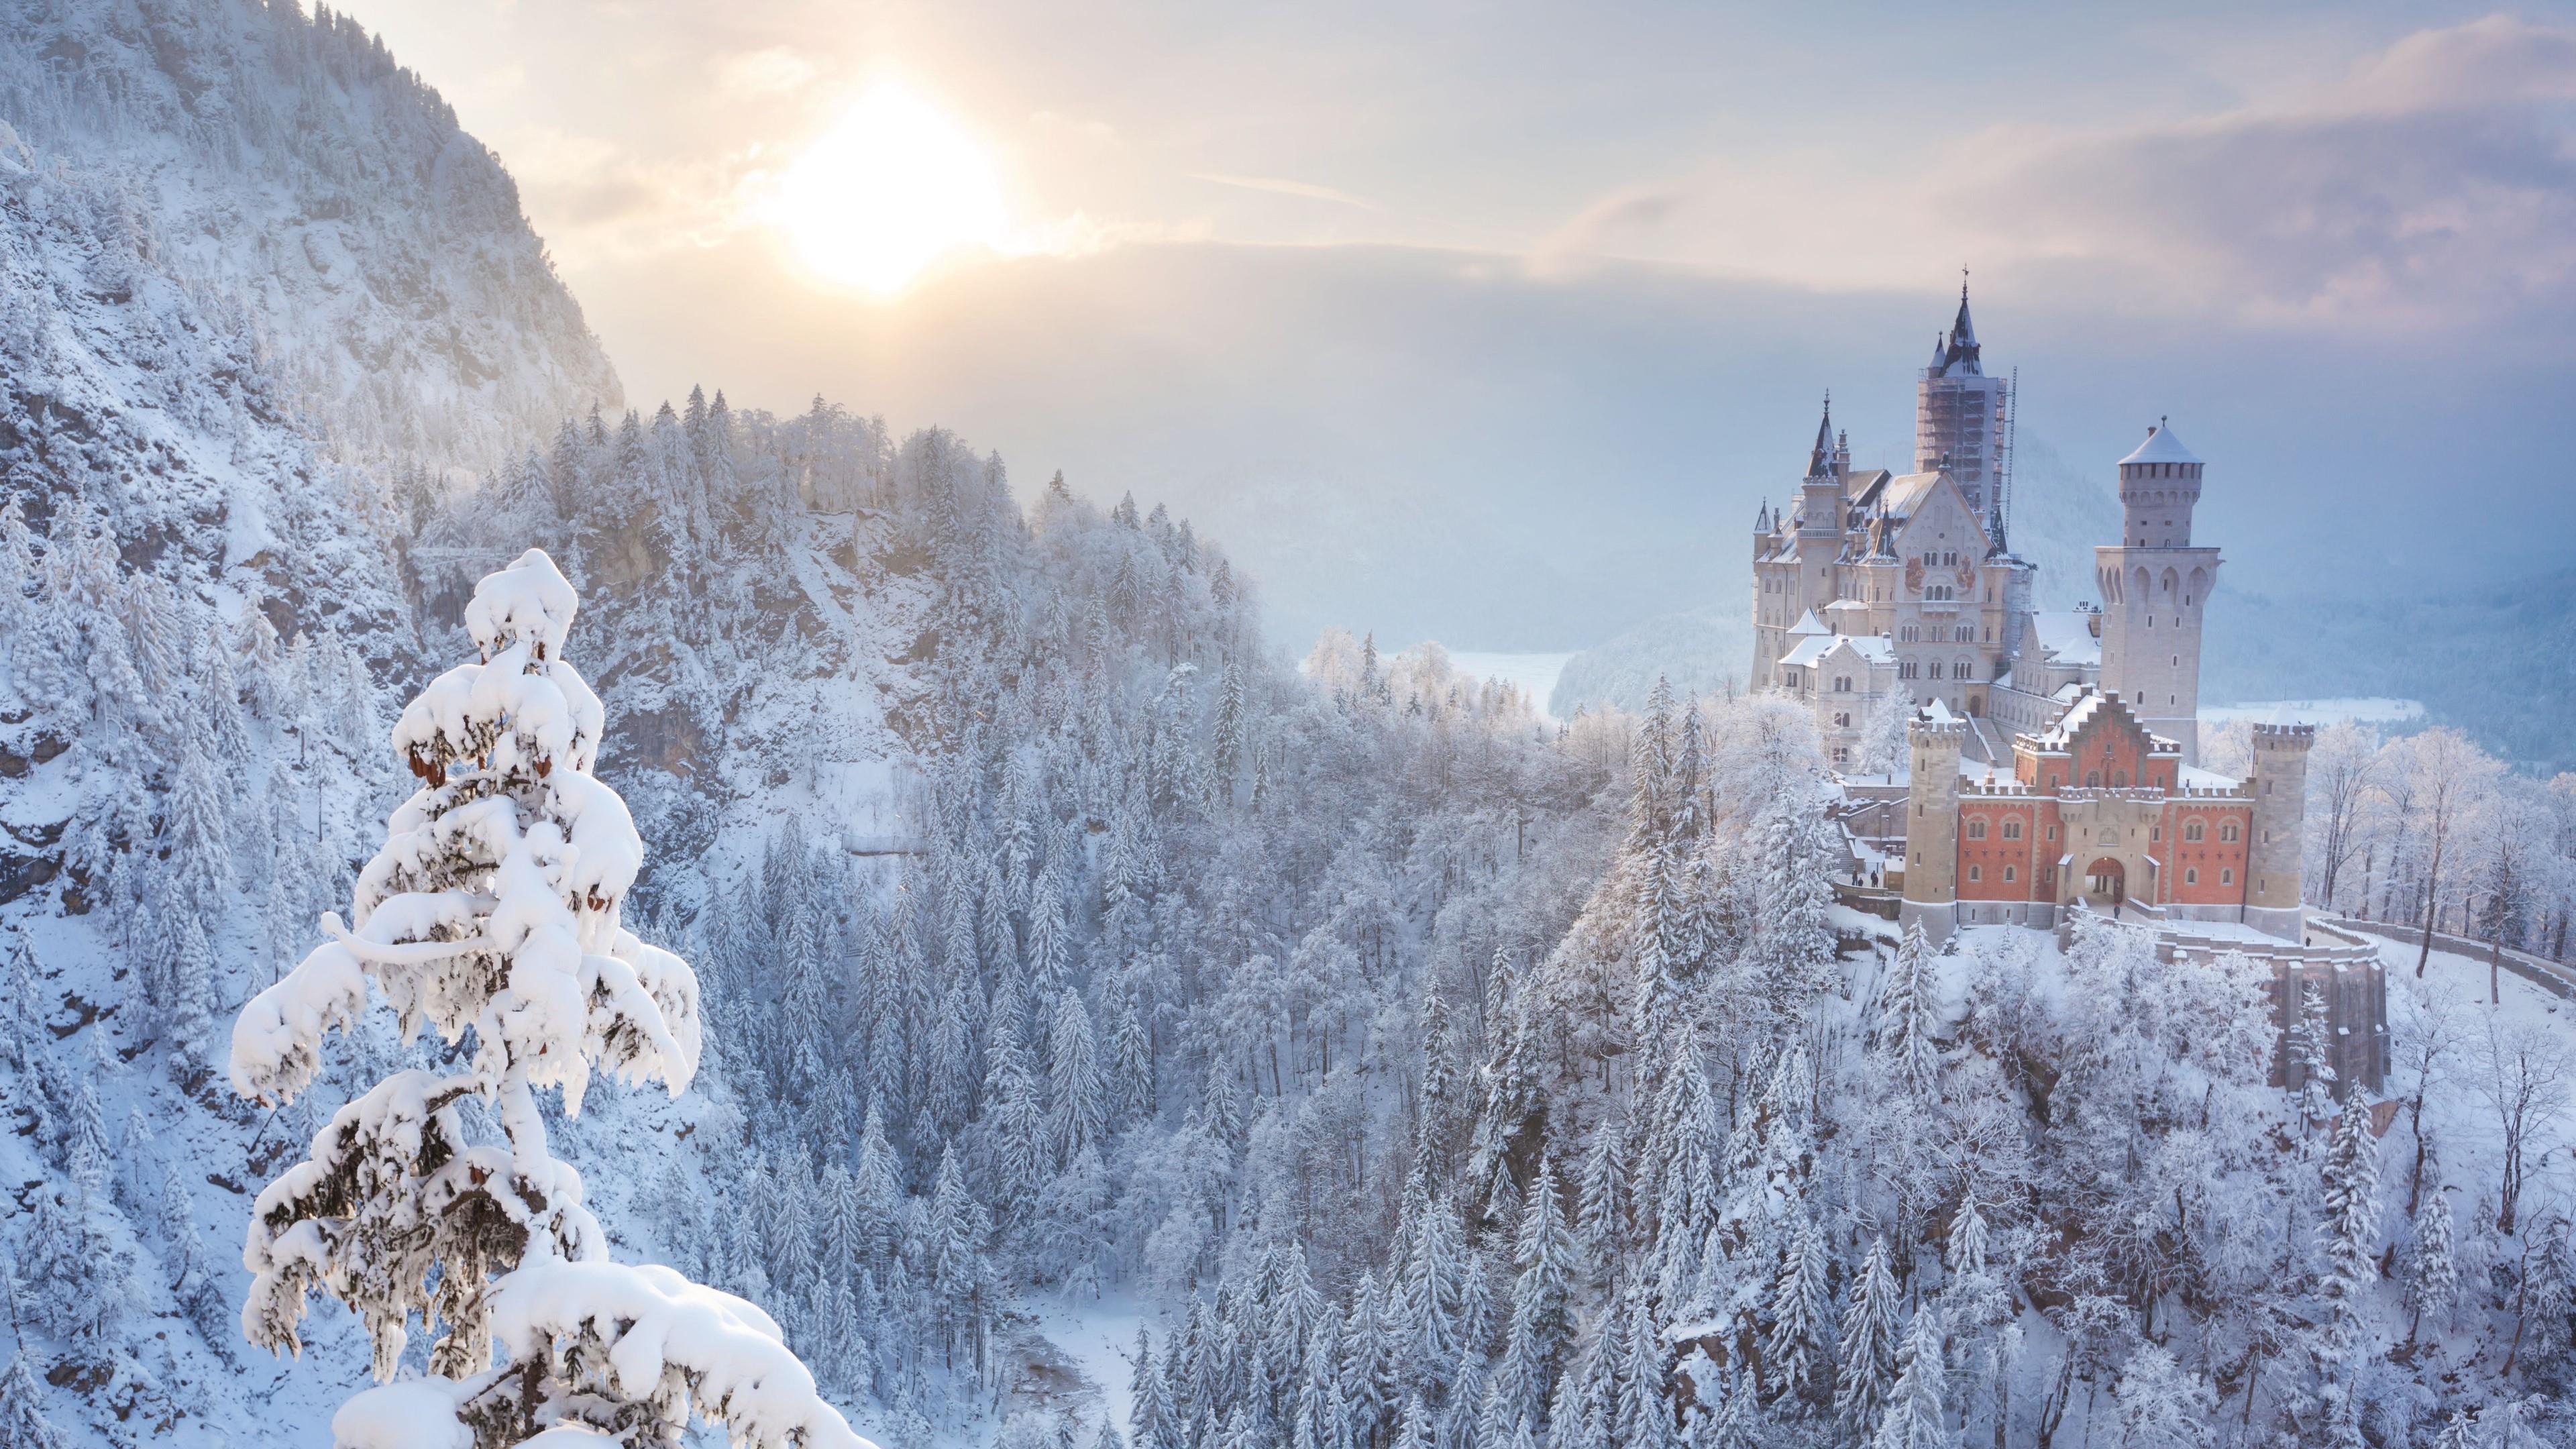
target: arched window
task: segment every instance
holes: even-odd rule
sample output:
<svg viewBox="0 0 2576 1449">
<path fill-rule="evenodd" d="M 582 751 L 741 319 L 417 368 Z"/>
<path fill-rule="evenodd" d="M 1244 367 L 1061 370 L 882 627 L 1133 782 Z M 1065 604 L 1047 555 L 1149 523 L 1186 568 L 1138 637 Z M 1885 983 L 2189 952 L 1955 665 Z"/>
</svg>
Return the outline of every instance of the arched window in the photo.
<svg viewBox="0 0 2576 1449">
<path fill-rule="evenodd" d="M 2236 843 L 2240 838 L 2240 827 L 2235 821 L 2229 821 L 2221 825 L 2220 837 L 2221 841 L 2227 843 Z"/>
<path fill-rule="evenodd" d="M 2233 886 L 2235 882 L 2233 868 L 2221 868 L 2221 886 Z"/>
<path fill-rule="evenodd" d="M 2186 868 L 2184 875 L 2184 884 L 2188 886 L 2196 886 L 2198 882 L 2197 868 Z"/>
<path fill-rule="evenodd" d="M 2018 840 L 2022 838 L 2022 823 L 2017 819 L 2007 819 L 2002 826 L 2002 838 L 2006 840 Z"/>
<path fill-rule="evenodd" d="M 2101 781 L 2101 773 L 2097 770 L 2086 772 L 2085 782 L 2086 788 L 2099 788 Z"/>
<path fill-rule="evenodd" d="M 1982 882 L 1982 868 L 1978 865 L 1970 865 L 1968 879 L 1973 883 Z"/>
<path fill-rule="evenodd" d="M 2003 870 L 2003 880 L 2007 883 L 2014 883 L 2017 879 L 2017 867 L 2007 864 Z"/>
<path fill-rule="evenodd" d="M 1972 819 L 1968 827 L 1968 837 L 1973 840 L 1984 840 L 1987 836 L 1987 822 L 1983 819 Z"/>
</svg>

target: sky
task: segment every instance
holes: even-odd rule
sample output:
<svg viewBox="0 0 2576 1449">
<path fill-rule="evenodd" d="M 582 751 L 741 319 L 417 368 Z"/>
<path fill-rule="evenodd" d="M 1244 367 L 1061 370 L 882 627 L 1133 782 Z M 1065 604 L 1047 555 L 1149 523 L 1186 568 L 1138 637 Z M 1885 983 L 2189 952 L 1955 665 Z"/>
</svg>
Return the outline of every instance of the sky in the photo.
<svg viewBox="0 0 2576 1449">
<path fill-rule="evenodd" d="M 1989 370 L 2020 368 L 2022 438 L 2062 463 L 2048 486 L 2109 488 L 2112 463 L 2161 415 L 2211 464 L 2201 525 L 2249 587 L 2360 593 L 2519 575 L 2576 561 L 2568 463 L 2576 421 L 2576 6 L 2502 12 L 2428 4 L 2053 6 L 1369 4 L 1062 6 L 788 0 L 355 0 L 343 6 L 439 89 L 518 177 L 527 211 L 642 407 L 702 382 L 739 405 L 794 410 L 817 392 L 904 430 L 939 424 L 1002 454 L 1024 492 L 1060 468 L 1078 492 L 1168 501 L 1250 568 L 1280 641 L 1294 646 L 1327 624 L 1479 651 L 1580 649 L 1655 613 L 1743 606 L 1753 511 L 1793 491 L 1826 389 L 1862 463 L 1906 462 L 1912 380 L 1968 273 Z M 898 286 L 887 278 L 963 237 Z"/>
</svg>

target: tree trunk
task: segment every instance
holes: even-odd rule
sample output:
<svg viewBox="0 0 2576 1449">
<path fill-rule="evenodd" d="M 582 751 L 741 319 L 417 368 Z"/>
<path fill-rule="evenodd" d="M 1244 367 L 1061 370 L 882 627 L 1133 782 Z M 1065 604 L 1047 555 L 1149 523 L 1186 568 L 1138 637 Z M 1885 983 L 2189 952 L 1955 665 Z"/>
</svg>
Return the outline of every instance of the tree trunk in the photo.
<svg viewBox="0 0 2576 1449">
<path fill-rule="evenodd" d="M 2439 872 L 2441 867 L 2445 832 L 2437 830 L 2427 886 L 2427 907 L 2423 934 L 2415 975 L 2420 979 L 2425 975 L 2437 914 Z"/>
</svg>

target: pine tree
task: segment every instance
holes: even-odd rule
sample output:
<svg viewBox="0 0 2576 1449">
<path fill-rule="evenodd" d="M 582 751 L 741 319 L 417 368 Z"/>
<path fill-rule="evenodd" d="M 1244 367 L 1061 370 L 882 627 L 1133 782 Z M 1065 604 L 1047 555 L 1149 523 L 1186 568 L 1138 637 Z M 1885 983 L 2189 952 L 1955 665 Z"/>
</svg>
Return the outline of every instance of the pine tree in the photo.
<svg viewBox="0 0 2576 1449">
<path fill-rule="evenodd" d="M 1938 988 L 1933 966 L 1933 950 L 1919 921 L 1907 930 L 1881 992 L 1875 1048 L 1895 1086 L 1919 1102 L 1932 1100 L 1937 1093 L 1940 1056 L 1935 1034 L 1939 1023 Z"/>
<path fill-rule="evenodd" d="M 903 1200 L 892 1149 L 886 1140 L 881 1113 L 875 1101 L 871 1100 L 865 1117 L 858 1157 L 851 1183 L 857 1226 L 863 1245 L 862 1262 L 872 1268 L 880 1268 L 891 1260 L 900 1237 Z"/>
<path fill-rule="evenodd" d="M 204 1048 L 213 1032 L 217 993 L 214 958 L 197 915 L 192 912 L 179 915 L 171 924 L 166 984 L 168 1029 L 177 1049 L 177 1060 L 183 1071 L 191 1072 L 205 1065 Z"/>
<path fill-rule="evenodd" d="M 1715 1408 L 1694 1422 L 1689 1441 L 1692 1449 L 1756 1449 L 1755 1425 L 1757 1421 L 1750 1403 L 1750 1388 L 1736 1372 L 1729 1370 L 1721 1380 L 1719 1401 Z"/>
<path fill-rule="evenodd" d="M 1121 1003 L 1115 1022 L 1110 1075 L 1111 1123 L 1120 1125 L 1151 1118 L 1155 1110 L 1155 1067 L 1152 1041 L 1140 1015 L 1131 1004 Z"/>
<path fill-rule="evenodd" d="M 242 1255 L 255 1278 L 240 1321 L 255 1344 L 292 1349 L 313 1287 L 346 1301 L 371 1331 L 377 1375 L 391 1377 L 411 1314 L 445 1324 L 424 1382 L 366 1391 L 346 1413 L 419 1421 L 452 1413 L 445 1437 L 489 1449 L 533 1437 L 538 1415 L 608 1431 L 662 1416 L 672 1375 L 693 1385 L 692 1403 L 742 1442 L 772 1449 L 861 1444 L 753 1307 L 660 1270 L 615 1265 L 574 1172 L 552 1158 L 536 1093 L 557 1086 L 564 1116 L 576 1116 L 593 1070 L 682 1090 L 698 1064 L 697 983 L 684 961 L 640 942 L 619 920 L 644 852 L 625 806 L 591 774 L 603 727 L 598 698 L 560 656 L 577 600 L 548 557 L 533 549 L 479 584 L 465 616 L 482 658 L 440 675 L 404 713 L 393 742 L 423 787 L 389 822 L 387 842 L 361 878 L 354 930 L 326 915 L 327 942 L 245 1007 L 233 1031 L 232 1084 L 247 1098 L 291 1102 L 314 1081 L 326 1032 L 358 1024 L 373 988 L 393 1004 L 407 1033 L 421 1018 L 478 1045 L 458 1075 L 402 1070 L 354 1098 L 315 1139 L 317 1154 L 263 1194 Z M 476 1142 L 465 1132 L 456 1104 L 469 1095 L 489 1102 L 504 1142 Z"/>
<path fill-rule="evenodd" d="M 2323 1217 L 2317 1228 L 2324 1238 L 2326 1321 L 2320 1328 L 2316 1351 L 2330 1433 L 2342 1444 L 2359 1443 L 2359 1407 L 2355 1399 L 2355 1378 L 2364 1352 L 2367 1326 L 2364 1298 L 2378 1275 L 2378 1137 L 2371 1131 L 2369 1109 L 2356 1088 L 2335 1121 L 2323 1166 Z"/>
<path fill-rule="evenodd" d="M 1896 1369 L 1898 1291 L 1885 1238 L 1874 1239 L 1845 1312 L 1840 1342 L 1835 1411 L 1854 1434 L 1868 1433 L 1878 1424 L 1893 1391 Z"/>
<path fill-rule="evenodd" d="M 1597 1265 L 1606 1266 L 1609 1254 L 1624 1243 L 1627 1188 L 1624 1159 L 1617 1145 L 1617 1134 L 1605 1126 L 1596 1130 L 1581 1165 L 1578 1212 L 1579 1241 Z"/>
<path fill-rule="evenodd" d="M 1940 1314 L 1936 1306 L 1928 1303 L 1917 1310 L 1899 1356 L 1902 1366 L 1890 1399 L 1880 1417 L 1870 1449 L 1946 1449 L 1949 1443 L 1943 1395 L 1946 1370 Z"/>
<path fill-rule="evenodd" d="M 2459 1277 L 2454 1239 L 2454 1220 L 2448 1194 L 2437 1186 L 2416 1218 L 2416 1237 L 2407 1256 L 2404 1300 L 2410 1316 L 2408 1342 L 2414 1343 L 2427 1317 L 2433 1320 L 2438 1335 L 2456 1298 Z"/>
<path fill-rule="evenodd" d="M 1538 1354 L 1541 1401 L 1562 1363 L 1574 1330 L 1568 1296 L 1578 1260 L 1577 1249 L 1562 1212 L 1561 1187 L 1550 1163 L 1543 1157 L 1528 1197 L 1515 1246 L 1515 1260 L 1521 1270 L 1513 1288 L 1512 1316 L 1516 1331 L 1525 1319 Z"/>
<path fill-rule="evenodd" d="M 104 1204 L 76 1190 L 69 1194 L 42 1188 L 35 1195 L 34 1211 L 18 1250 L 16 1291 L 38 1325 L 64 1340 L 93 1349 L 104 1348 L 116 1339 L 131 1299 L 132 1262 L 103 1220 Z"/>
<path fill-rule="evenodd" d="M 1626 1359 L 1620 1370 L 1621 1405 L 1614 1417 L 1618 1444 L 1635 1449 L 1665 1449 L 1675 1440 L 1675 1419 L 1670 1405 L 1668 1376 L 1664 1360 L 1664 1345 L 1648 1300 L 1642 1292 L 1628 1295 L 1627 1322 L 1623 1336 Z"/>
<path fill-rule="evenodd" d="M 1050 1108 L 1049 1135 L 1055 1161 L 1062 1165 L 1099 1142 L 1105 1130 L 1108 1090 L 1100 1065 L 1091 1019 L 1078 994 L 1069 988 L 1061 993 L 1050 1038 L 1051 1056 L 1049 1067 Z"/>
<path fill-rule="evenodd" d="M 43 1389 L 29 1367 L 23 1349 L 14 1355 L 6 1374 L 0 1374 L 0 1445 L 8 1449 L 70 1449 L 70 1440 L 45 1414 Z"/>
<path fill-rule="evenodd" d="M 1050 1174 L 1049 1125 L 1039 1085 L 1015 1033 L 1005 1026 L 993 1056 L 993 1067 L 987 1084 L 994 1199 L 1007 1213 L 1030 1205 Z"/>
<path fill-rule="evenodd" d="M 1776 1401 L 1794 1401 L 1822 1382 L 1831 1317 L 1830 1260 L 1824 1235 L 1811 1214 L 1802 1211 L 1786 1236 L 1781 1264 L 1769 1297 L 1770 1327 L 1764 1341 L 1764 1363 L 1775 1375 L 1767 1387 Z"/>
<path fill-rule="evenodd" d="M 1665 1298 L 1677 1302 L 1697 1277 L 1699 1253 L 1722 1208 L 1720 1148 L 1726 1137 L 1724 1123 L 1694 1047 L 1684 1043 L 1667 1077 L 1658 1110 L 1659 1124 L 1648 1155 L 1656 1170 L 1653 1196 L 1656 1246 L 1655 1272 Z"/>
</svg>

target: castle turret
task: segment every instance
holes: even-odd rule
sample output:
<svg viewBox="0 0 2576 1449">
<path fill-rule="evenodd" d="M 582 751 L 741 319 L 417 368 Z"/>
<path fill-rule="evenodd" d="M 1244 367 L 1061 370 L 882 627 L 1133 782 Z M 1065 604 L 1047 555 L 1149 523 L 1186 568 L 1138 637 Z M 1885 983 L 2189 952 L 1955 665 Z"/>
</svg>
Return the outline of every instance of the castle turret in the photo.
<svg viewBox="0 0 2576 1449">
<path fill-rule="evenodd" d="M 1904 887 L 1899 916 L 1901 929 L 1920 924 L 1933 941 L 1945 940 L 1955 929 L 1959 781 L 1966 726 L 1936 700 L 1925 716 L 1909 721 L 1907 732 L 1911 776 L 1905 826 Z"/>
<path fill-rule="evenodd" d="M 1820 610 L 1837 596 L 1834 568 L 1845 542 L 1844 475 L 1847 457 L 1833 431 L 1828 393 L 1806 476 L 1802 480 L 1797 536 L 1797 565 L 1795 593 L 1802 610 Z"/>
<path fill-rule="evenodd" d="M 2305 775 L 2315 732 L 2311 725 L 2265 724 L 2254 727 L 2252 742 L 2253 767 L 2245 785 L 2253 800 L 2244 923 L 2269 934 L 2293 941 L 2303 939 L 2301 918 Z"/>
<path fill-rule="evenodd" d="M 2161 422 L 2140 446 L 2118 464 L 2125 530 L 2120 543 L 2096 548 L 2097 580 L 2103 600 L 2101 688 L 2122 695 L 2148 729 L 2179 742 L 2186 762 L 2198 763 L 2198 682 L 2203 614 L 2220 565 L 2218 549 L 2192 545 L 2192 513 L 2201 493 L 2203 463 Z"/>
</svg>

